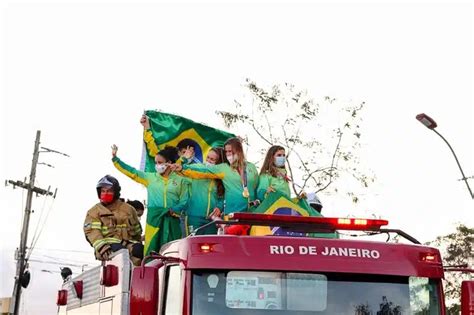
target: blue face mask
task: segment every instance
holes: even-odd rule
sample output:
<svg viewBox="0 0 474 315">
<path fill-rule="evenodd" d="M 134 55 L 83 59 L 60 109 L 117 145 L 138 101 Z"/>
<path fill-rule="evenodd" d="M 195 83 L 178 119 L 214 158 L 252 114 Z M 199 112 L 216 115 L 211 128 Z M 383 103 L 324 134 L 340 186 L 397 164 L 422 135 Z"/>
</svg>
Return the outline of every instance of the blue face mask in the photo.
<svg viewBox="0 0 474 315">
<path fill-rule="evenodd" d="M 279 167 L 283 167 L 285 166 L 286 158 L 283 156 L 278 156 L 274 158 L 274 162 L 275 166 Z"/>
</svg>

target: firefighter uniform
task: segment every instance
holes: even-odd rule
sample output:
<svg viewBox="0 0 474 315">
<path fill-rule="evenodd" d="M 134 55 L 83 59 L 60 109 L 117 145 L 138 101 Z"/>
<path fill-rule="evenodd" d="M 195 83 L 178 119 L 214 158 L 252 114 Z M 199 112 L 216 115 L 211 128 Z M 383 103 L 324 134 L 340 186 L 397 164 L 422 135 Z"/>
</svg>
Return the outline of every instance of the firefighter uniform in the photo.
<svg viewBox="0 0 474 315">
<path fill-rule="evenodd" d="M 99 260 L 101 257 L 102 248 L 109 248 L 114 244 L 121 245 L 129 250 L 133 262 L 136 266 L 140 261 L 140 259 L 132 256 L 132 251 L 133 245 L 141 243 L 142 230 L 135 209 L 128 204 L 119 200 L 115 201 L 107 205 L 99 203 L 92 207 L 87 213 L 84 223 L 84 231 L 86 238 L 90 244 L 94 247 L 96 256 Z"/>
</svg>

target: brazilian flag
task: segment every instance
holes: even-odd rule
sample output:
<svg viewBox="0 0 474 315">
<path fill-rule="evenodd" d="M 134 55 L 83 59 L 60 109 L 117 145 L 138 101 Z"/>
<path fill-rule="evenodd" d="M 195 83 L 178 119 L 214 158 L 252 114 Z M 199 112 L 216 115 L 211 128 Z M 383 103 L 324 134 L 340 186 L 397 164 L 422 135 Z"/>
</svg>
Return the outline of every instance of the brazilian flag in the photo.
<svg viewBox="0 0 474 315">
<path fill-rule="evenodd" d="M 195 145 L 195 156 L 200 162 L 204 161 L 207 154 L 212 147 L 222 147 L 227 139 L 235 137 L 235 135 L 230 133 L 201 124 L 180 116 L 157 111 L 148 110 L 145 113 L 149 118 L 152 135 L 158 151 L 168 146 L 176 146 L 181 141 L 185 139 L 191 140 Z M 155 168 L 154 155 L 150 153 L 150 149 L 146 146 L 146 158 L 144 166 L 145 171 L 154 172 Z"/>
<path fill-rule="evenodd" d="M 274 215 L 308 216 L 321 217 L 322 215 L 311 207 L 307 202 L 306 199 L 290 199 L 283 195 L 277 192 L 272 192 L 259 206 L 253 209 L 252 213 L 256 213 Z M 306 236 L 328 238 L 338 238 L 337 233 L 311 233 L 293 232 L 285 230 L 280 227 L 258 226 L 253 226 L 250 231 L 250 235 L 271 235 L 294 236 Z"/>
<path fill-rule="evenodd" d="M 186 139 L 190 140 L 194 143 L 195 151 L 195 158 L 202 162 L 205 158 L 212 147 L 222 147 L 229 138 L 235 137 L 235 135 L 230 133 L 201 124 L 180 116 L 157 111 L 148 110 L 144 114 L 148 116 L 151 130 L 144 133 L 145 149 L 142 159 L 142 168 L 146 172 L 155 172 L 155 164 L 154 157 L 158 151 L 168 146 L 176 146 L 181 141 Z M 175 216 L 170 216 L 166 208 L 156 207 L 152 207 L 149 203 L 147 218 L 147 223 L 145 231 L 145 252 L 147 255 L 150 249 L 159 249 L 163 244 L 181 237 L 180 219 Z"/>
</svg>

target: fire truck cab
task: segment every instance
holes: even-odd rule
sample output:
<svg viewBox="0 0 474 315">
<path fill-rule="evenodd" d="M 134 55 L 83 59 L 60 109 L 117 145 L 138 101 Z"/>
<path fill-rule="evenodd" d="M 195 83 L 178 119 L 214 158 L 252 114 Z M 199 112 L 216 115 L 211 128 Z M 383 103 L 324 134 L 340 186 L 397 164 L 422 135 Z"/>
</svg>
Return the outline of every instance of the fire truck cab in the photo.
<svg viewBox="0 0 474 315">
<path fill-rule="evenodd" d="M 75 278 L 64 284 L 58 295 L 59 314 L 123 314 L 138 315 L 165 314 L 220 315 L 224 314 L 247 315 L 304 315 L 353 314 L 357 315 L 446 314 L 442 281 L 444 274 L 440 253 L 437 249 L 417 244 L 391 243 L 363 240 L 284 236 L 205 235 L 188 237 L 167 244 L 160 251 L 145 258 L 141 267 L 132 268 L 126 251 L 120 252 L 110 261 Z M 236 224 L 244 224 L 282 226 L 300 231 L 312 231 L 328 233 L 343 229 L 369 231 L 376 233 L 397 231 L 380 228 L 388 221 L 380 220 L 295 217 L 246 214 L 235 214 L 230 220 Z M 462 315 L 474 314 L 474 281 L 465 281 L 462 288 Z"/>
</svg>

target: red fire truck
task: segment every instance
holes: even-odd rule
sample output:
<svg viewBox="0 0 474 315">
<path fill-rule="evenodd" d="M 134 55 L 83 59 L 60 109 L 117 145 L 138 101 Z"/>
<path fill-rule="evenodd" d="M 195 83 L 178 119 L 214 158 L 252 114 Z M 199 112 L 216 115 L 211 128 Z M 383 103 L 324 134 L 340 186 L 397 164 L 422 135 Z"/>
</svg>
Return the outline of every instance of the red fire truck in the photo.
<svg viewBox="0 0 474 315">
<path fill-rule="evenodd" d="M 154 314 L 231 315 L 311 315 L 315 314 L 396 315 L 406 314 L 425 315 L 446 315 L 442 281 L 444 274 L 440 253 L 437 249 L 421 245 L 414 238 L 399 230 L 381 228 L 389 222 L 382 220 L 343 218 L 299 217 L 275 215 L 235 213 L 225 223 L 233 227 L 247 225 L 276 227 L 280 229 L 301 232 L 332 233 L 343 230 L 366 231 L 371 234 L 397 233 L 414 244 L 347 239 L 285 236 L 214 235 L 192 236 L 166 244 L 160 252 L 145 258 L 141 267 L 132 267 L 126 251 L 119 252 L 113 259 L 66 282 L 58 293 L 59 314 L 109 314 L 149 315 Z M 474 314 L 474 281 L 465 281 L 462 285 L 462 315 Z"/>
</svg>

